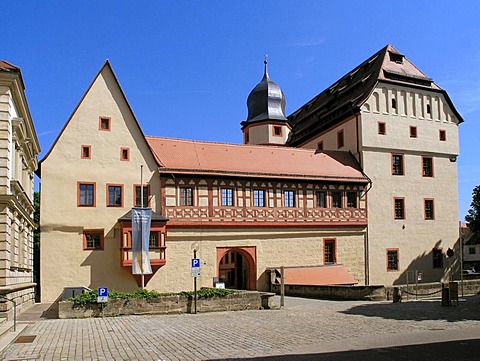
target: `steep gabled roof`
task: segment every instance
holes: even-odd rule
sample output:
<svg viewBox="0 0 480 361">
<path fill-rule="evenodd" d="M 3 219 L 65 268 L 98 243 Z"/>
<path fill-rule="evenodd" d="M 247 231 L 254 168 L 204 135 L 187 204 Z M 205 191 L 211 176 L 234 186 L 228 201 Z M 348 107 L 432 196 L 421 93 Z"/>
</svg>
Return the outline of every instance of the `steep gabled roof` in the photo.
<svg viewBox="0 0 480 361">
<path fill-rule="evenodd" d="M 316 152 L 315 150 L 283 147 L 232 144 L 208 142 L 147 136 L 146 138 L 151 148 L 163 165 L 160 169 L 160 173 L 212 175 L 263 178 L 302 179 L 368 183 L 368 178 L 364 175 L 355 159 L 349 152 Z"/>
<path fill-rule="evenodd" d="M 41 164 L 47 159 L 70 122 L 92 87 L 98 78 L 105 68 L 107 68 L 110 70 L 123 98 L 133 118 L 135 123 L 139 130 L 143 138 L 146 142 L 145 136 L 141 128 L 121 86 L 116 75 L 113 70 L 109 61 L 107 59 L 86 90 L 74 109 L 58 135 L 49 150 L 42 159 L 39 164 L 39 167 L 36 173 L 41 179 Z M 152 155 L 159 166 L 158 160 L 152 151 Z"/>
<path fill-rule="evenodd" d="M 287 145 L 292 146 L 297 146 L 307 141 L 316 135 L 343 120 L 358 113 L 360 108 L 369 97 L 377 83 L 382 82 L 403 85 L 443 93 L 447 101 L 458 119 L 462 122 L 462 118 L 453 105 L 447 93 L 437 85 L 402 54 L 391 45 L 387 45 L 319 94 L 288 117 L 292 130 Z"/>
</svg>

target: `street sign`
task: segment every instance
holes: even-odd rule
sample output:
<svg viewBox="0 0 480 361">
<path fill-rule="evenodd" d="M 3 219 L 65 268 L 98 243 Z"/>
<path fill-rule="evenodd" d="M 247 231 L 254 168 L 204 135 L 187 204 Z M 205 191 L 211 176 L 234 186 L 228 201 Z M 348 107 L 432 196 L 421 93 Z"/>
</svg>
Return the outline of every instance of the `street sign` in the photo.
<svg viewBox="0 0 480 361">
<path fill-rule="evenodd" d="M 97 303 L 104 303 L 108 302 L 108 288 L 106 287 L 99 287 L 98 290 Z"/>
<path fill-rule="evenodd" d="M 191 271 L 192 277 L 199 277 L 200 275 L 200 259 L 196 258 L 192 258 L 191 263 Z"/>
</svg>

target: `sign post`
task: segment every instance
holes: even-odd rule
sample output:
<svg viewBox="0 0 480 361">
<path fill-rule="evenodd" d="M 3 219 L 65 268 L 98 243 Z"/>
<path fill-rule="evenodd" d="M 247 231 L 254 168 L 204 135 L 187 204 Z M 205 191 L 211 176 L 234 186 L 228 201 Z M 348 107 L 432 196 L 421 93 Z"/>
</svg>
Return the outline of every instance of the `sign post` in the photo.
<svg viewBox="0 0 480 361">
<path fill-rule="evenodd" d="M 198 313 L 197 312 L 197 279 L 200 275 L 200 259 L 197 258 L 197 252 L 199 249 L 199 244 L 195 241 L 191 246 L 191 247 L 193 251 L 193 258 L 191 261 L 191 272 L 192 276 L 194 279 L 194 314 Z"/>
<path fill-rule="evenodd" d="M 106 287 L 99 287 L 98 290 L 97 303 L 104 303 L 108 302 L 108 288 Z"/>
</svg>

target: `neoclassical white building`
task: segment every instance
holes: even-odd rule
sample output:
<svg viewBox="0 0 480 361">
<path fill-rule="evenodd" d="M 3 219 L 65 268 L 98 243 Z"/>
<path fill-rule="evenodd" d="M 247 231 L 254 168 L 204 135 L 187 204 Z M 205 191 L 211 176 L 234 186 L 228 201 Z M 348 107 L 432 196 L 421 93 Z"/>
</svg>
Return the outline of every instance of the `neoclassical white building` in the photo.
<svg viewBox="0 0 480 361">
<path fill-rule="evenodd" d="M 25 88 L 20 69 L 16 66 L 5 61 L 0 61 L 0 319 L 12 319 L 13 309 L 13 303 L 4 299 L 6 298 L 15 302 L 19 311 L 23 308 L 32 305 L 34 301 L 33 264 L 33 232 L 36 226 L 33 219 L 33 213 L 34 173 L 37 168 L 37 159 L 40 149 L 25 94 Z"/>
</svg>

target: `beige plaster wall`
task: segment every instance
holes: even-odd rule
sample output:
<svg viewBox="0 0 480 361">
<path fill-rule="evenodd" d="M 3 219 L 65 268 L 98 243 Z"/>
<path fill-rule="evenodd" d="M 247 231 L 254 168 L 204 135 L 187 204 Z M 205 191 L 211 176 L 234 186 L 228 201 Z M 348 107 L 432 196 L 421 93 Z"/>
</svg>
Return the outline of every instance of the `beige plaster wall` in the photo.
<svg viewBox="0 0 480 361">
<path fill-rule="evenodd" d="M 144 165 L 143 170 L 143 180 L 150 185 L 151 199 L 151 206 L 154 211 L 159 212 L 160 181 L 156 172 L 157 166 L 125 100 L 109 66 L 104 66 L 101 72 L 94 81 L 58 138 L 52 150 L 42 162 L 41 187 L 41 271 L 42 302 L 54 301 L 66 286 L 81 286 L 94 287 L 103 286 L 107 279 L 115 288 L 134 289 L 136 284 L 131 276 L 120 267 L 120 230 L 115 228 L 118 219 L 129 211 L 134 204 L 134 184 L 140 184 L 140 165 Z M 78 181 L 95 182 L 96 186 L 95 207 L 77 207 Z M 104 229 L 104 250 L 83 251 L 83 233 L 84 229 Z M 123 184 L 123 207 L 107 207 L 107 184 Z M 99 116 L 111 117 L 111 131 L 99 131 Z M 81 159 L 81 145 L 91 145 L 91 159 Z M 121 148 L 130 148 L 130 161 L 120 160 Z"/>
<path fill-rule="evenodd" d="M 287 125 L 262 123 L 261 124 L 249 126 L 247 130 L 249 133 L 249 144 L 257 144 L 262 145 L 267 144 L 284 145 L 287 139 L 290 132 L 290 128 Z M 282 136 L 274 136 L 273 129 L 274 126 L 281 126 L 282 130 Z"/>
</svg>

